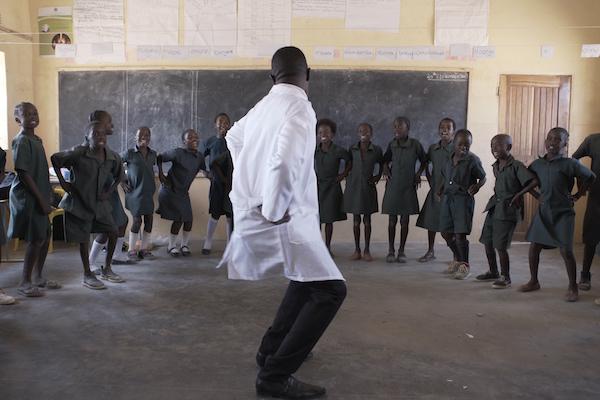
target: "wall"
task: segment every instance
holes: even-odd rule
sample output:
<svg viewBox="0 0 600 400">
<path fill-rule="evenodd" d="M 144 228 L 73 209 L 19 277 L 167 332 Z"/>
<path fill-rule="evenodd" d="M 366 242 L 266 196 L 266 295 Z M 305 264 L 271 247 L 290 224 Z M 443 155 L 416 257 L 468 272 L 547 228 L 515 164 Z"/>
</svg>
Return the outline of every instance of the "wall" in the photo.
<svg viewBox="0 0 600 400">
<path fill-rule="evenodd" d="M 20 37 L 0 31 L 0 51 L 5 54 L 7 85 L 7 104 L 8 138 L 0 138 L 0 146 L 6 149 L 10 144 L 12 138 L 18 131 L 18 127 L 14 121 L 13 114 L 13 106 L 21 101 L 33 101 L 34 96 L 33 89 L 33 48 L 32 43 Z M 0 2 L 0 25 L 15 31 L 26 33 L 31 32 L 29 6 L 28 1 L 20 1 L 13 0 Z M 12 159 L 8 156 L 7 169 L 12 165 Z"/>
<path fill-rule="evenodd" d="M 325 63 L 311 60 L 312 47 L 325 45 L 336 46 L 363 45 L 368 46 L 433 45 L 434 0 L 401 0 L 401 29 L 398 34 L 345 31 L 342 21 L 297 19 L 293 21 L 293 44 L 304 49 L 313 68 L 357 68 L 430 69 L 467 70 L 471 73 L 468 127 L 476 135 L 472 150 L 479 155 L 491 176 L 492 157 L 489 151 L 489 140 L 498 130 L 498 105 L 497 88 L 500 74 L 550 74 L 573 75 L 570 128 L 572 152 L 588 133 L 600 131 L 600 123 L 596 116 L 600 106 L 600 83 L 597 78 L 599 59 L 581 59 L 579 55 L 581 43 L 600 43 L 600 30 L 596 28 L 600 11 L 600 2 L 593 0 L 579 0 L 575 2 L 556 0 L 491 0 L 489 28 L 490 44 L 497 47 L 496 59 L 477 61 L 431 61 L 397 62 L 357 61 L 340 59 Z M 218 63 L 213 60 L 151 63 L 130 62 L 119 66 L 102 65 L 78 66 L 69 61 L 39 57 L 35 48 L 33 56 L 34 99 L 40 111 L 42 122 L 38 131 L 44 138 L 48 154 L 58 149 L 57 71 L 61 70 L 119 68 L 268 68 L 269 59 L 237 59 Z M 205 210 L 197 214 L 194 232 L 204 236 L 207 213 L 207 180 L 199 179 L 194 183 L 191 193 L 195 210 Z M 493 178 L 477 196 L 476 214 L 472 240 L 477 240 L 484 217 L 481 212 L 493 189 Z M 30 25 L 34 26 L 38 7 L 72 5 L 70 0 L 30 0 L 31 18 Z M 387 241 L 387 222 L 385 216 L 377 214 L 374 218 L 373 241 Z M 11 74 L 20 80 L 22 89 L 18 94 L 26 97 L 30 71 L 25 58 L 18 61 L 13 60 L 13 68 L 23 62 L 24 73 Z M 335 225 L 334 241 L 352 241 L 351 222 L 347 221 Z M 551 59 L 541 59 L 539 46 L 543 44 L 555 45 L 555 56 Z M 409 241 L 425 240 L 427 234 L 421 229 L 411 229 Z M 422 202 L 428 189 L 425 184 L 418 192 Z M 579 212 L 577 229 L 580 233 L 582 212 Z M 160 223 L 157 230 L 166 232 L 166 224 Z M 383 194 L 383 184 L 379 184 L 380 200 Z M 410 220 L 413 227 L 416 218 Z M 583 203 L 577 206 L 582 211 Z M 223 229 L 218 233 L 223 237 Z"/>
</svg>

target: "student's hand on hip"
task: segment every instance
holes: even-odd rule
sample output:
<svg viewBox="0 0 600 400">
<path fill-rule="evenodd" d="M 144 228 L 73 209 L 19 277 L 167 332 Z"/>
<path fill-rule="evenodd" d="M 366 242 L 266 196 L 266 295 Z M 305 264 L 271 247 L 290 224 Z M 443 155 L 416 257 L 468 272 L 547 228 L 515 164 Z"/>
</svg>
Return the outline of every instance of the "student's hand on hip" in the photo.
<svg viewBox="0 0 600 400">
<path fill-rule="evenodd" d="M 511 207 L 520 208 L 523 206 L 523 200 L 522 196 L 514 196 L 509 203 L 510 208 Z"/>
<path fill-rule="evenodd" d="M 421 184 L 421 176 L 419 174 L 415 174 L 414 181 L 414 183 L 415 187 L 419 188 Z"/>
<path fill-rule="evenodd" d="M 474 184 L 468 188 L 468 194 L 472 196 L 474 196 L 477 192 L 478 194 L 479 189 L 480 189 L 478 185 Z"/>
<path fill-rule="evenodd" d="M 125 182 L 121 183 L 121 186 L 125 193 L 130 193 L 132 191 L 132 187 L 127 183 L 123 183 Z"/>
</svg>

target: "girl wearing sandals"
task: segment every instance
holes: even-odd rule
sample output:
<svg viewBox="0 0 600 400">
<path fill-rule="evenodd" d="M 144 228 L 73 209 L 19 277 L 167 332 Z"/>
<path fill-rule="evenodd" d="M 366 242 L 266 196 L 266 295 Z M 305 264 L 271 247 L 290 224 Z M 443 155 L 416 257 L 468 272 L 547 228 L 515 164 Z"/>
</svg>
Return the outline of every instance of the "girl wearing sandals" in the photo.
<svg viewBox="0 0 600 400">
<path fill-rule="evenodd" d="M 171 256 L 176 257 L 180 255 L 190 256 L 189 239 L 193 221 L 193 216 L 189 193 L 189 189 L 194 179 L 200 170 L 206 171 L 205 163 L 203 154 L 198 151 L 199 134 L 191 128 L 182 133 L 183 147 L 178 148 L 158 154 L 157 161 L 161 186 L 158 199 L 159 205 L 157 212 L 164 219 L 173 221 L 169 237 L 168 252 Z M 166 177 L 163 173 L 162 162 L 171 162 L 171 167 Z M 180 248 L 177 244 L 177 239 L 183 225 L 183 229 Z"/>
</svg>

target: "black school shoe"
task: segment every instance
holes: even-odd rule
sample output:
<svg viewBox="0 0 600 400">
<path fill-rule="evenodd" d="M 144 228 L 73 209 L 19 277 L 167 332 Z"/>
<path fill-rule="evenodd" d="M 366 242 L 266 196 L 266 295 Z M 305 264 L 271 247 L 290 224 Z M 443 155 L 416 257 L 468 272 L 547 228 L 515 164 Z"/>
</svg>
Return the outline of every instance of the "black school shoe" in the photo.
<svg viewBox="0 0 600 400">
<path fill-rule="evenodd" d="M 511 286 L 511 282 L 510 278 L 507 278 L 503 276 L 502 276 L 492 284 L 492 288 L 497 289 L 505 289 L 510 287 Z"/>
<path fill-rule="evenodd" d="M 284 382 L 273 382 L 262 380 L 257 378 L 255 386 L 257 395 L 262 396 L 269 396 L 277 398 L 290 399 L 312 399 L 324 396 L 326 393 L 326 389 L 322 387 L 302 382 L 290 375 Z"/>
<path fill-rule="evenodd" d="M 485 273 L 477 276 L 476 277 L 475 279 L 478 281 L 488 281 L 497 280 L 501 277 L 497 274 L 493 274 L 493 273 L 489 271 Z"/>
</svg>

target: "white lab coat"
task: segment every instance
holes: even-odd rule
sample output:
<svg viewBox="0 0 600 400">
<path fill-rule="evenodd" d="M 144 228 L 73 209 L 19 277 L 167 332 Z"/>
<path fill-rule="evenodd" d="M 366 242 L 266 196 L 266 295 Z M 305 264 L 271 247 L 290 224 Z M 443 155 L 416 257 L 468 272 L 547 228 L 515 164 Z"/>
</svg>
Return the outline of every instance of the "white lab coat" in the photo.
<svg viewBox="0 0 600 400">
<path fill-rule="evenodd" d="M 230 129 L 226 138 L 234 166 L 232 189 L 230 195 L 234 217 L 234 230 L 219 266 L 227 265 L 230 279 L 258 280 L 283 273 L 288 279 L 301 282 L 344 279 L 331 257 L 321 237 L 319 224 L 317 188 L 314 161 L 316 116 L 305 92 L 299 87 L 288 84 L 276 84 L 261 101 Z M 278 225 L 269 222 L 281 220 L 287 212 L 290 217 L 289 222 Z"/>
</svg>

